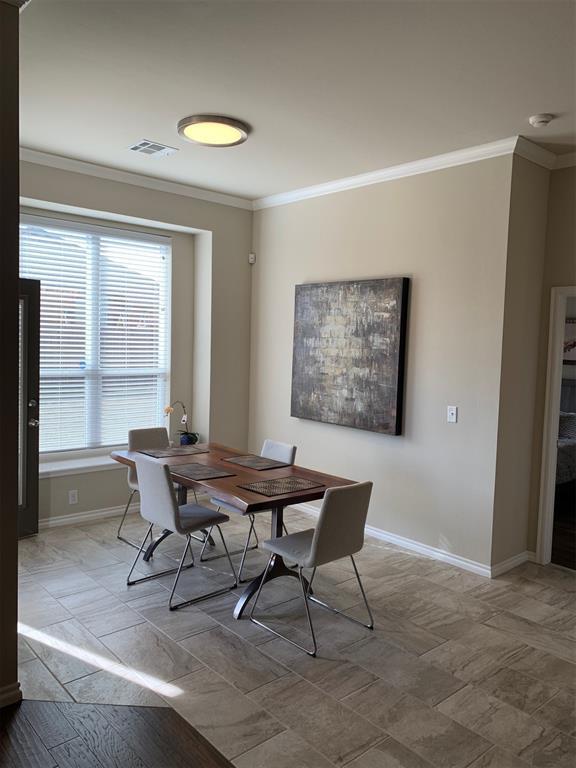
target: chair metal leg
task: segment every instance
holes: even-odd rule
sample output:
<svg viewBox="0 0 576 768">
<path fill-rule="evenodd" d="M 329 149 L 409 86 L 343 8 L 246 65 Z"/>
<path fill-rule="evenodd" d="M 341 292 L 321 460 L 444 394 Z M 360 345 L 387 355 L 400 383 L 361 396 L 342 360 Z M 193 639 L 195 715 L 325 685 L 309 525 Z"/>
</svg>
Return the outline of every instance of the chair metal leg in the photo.
<svg viewBox="0 0 576 768">
<path fill-rule="evenodd" d="M 117 532 L 117 539 L 137 549 L 139 548 L 139 544 L 128 539 L 122 536 L 121 533 L 131 503 L 134 496 L 138 489 L 133 489 L 131 492 L 127 503 L 120 523 Z"/>
<path fill-rule="evenodd" d="M 374 622 L 373 617 L 360 577 L 354 558 L 350 556 L 363 599 L 369 618 L 369 623 L 367 624 L 343 612 L 336 609 L 320 600 L 316 597 L 311 595 L 308 590 L 307 599 L 324 608 L 366 628 L 372 630 L 374 627 Z M 316 569 L 314 569 L 311 577 L 309 583 L 311 585 L 315 575 Z"/>
<path fill-rule="evenodd" d="M 187 549 L 190 544 L 190 534 L 187 538 L 187 544 L 182 557 L 172 588 L 169 599 L 169 609 L 173 611 L 209 598 L 224 594 L 237 587 L 238 581 L 226 543 L 220 527 L 216 525 L 225 550 L 225 555 L 228 559 L 229 565 L 234 578 L 234 582 L 231 586 L 218 589 L 195 598 L 174 604 L 172 602 L 183 565 Z"/>
<path fill-rule="evenodd" d="M 258 546 L 258 541 L 255 529 L 255 518 L 253 514 L 249 515 L 250 523 L 250 527 L 245 543 L 239 568 L 238 579 L 239 583 L 243 583 L 242 577 L 242 573 L 244 566 L 247 552 L 249 547 L 249 543 L 253 532 L 256 538 L 256 545 L 251 549 L 256 549 Z"/>
<path fill-rule="evenodd" d="M 151 580 L 163 576 L 172 574 L 183 569 L 183 558 L 178 567 L 151 574 L 131 581 L 131 577 L 139 557 L 142 553 L 147 540 L 151 534 L 153 525 L 151 524 L 148 529 L 146 534 L 140 546 L 127 578 L 127 585 L 130 586 Z M 194 566 L 194 556 L 190 547 L 190 551 L 192 558 L 192 563 L 184 567 L 185 570 Z M 190 543 L 187 537 L 186 548 L 188 548 Z"/>
<path fill-rule="evenodd" d="M 310 632 L 313 644 L 312 649 L 308 649 L 267 625 L 254 617 L 254 612 L 265 582 L 267 574 L 274 562 L 276 555 L 272 554 L 262 575 L 260 583 L 249 616 L 251 622 L 259 626 L 279 638 L 283 639 L 309 655 L 315 657 L 317 652 L 317 643 L 307 599 L 309 591 L 302 573 L 302 568 L 299 566 L 298 574 Z"/>
<path fill-rule="evenodd" d="M 242 584 L 242 580 L 241 576 L 247 551 L 257 549 L 258 547 L 258 539 L 255 527 L 255 519 L 254 515 L 250 514 L 248 516 L 251 522 L 250 528 L 248 534 L 245 544 L 242 550 L 236 550 L 229 554 L 236 555 L 242 553 L 242 557 L 239 570 L 238 581 Z M 208 557 L 204 557 L 204 554 L 208 540 L 211 537 L 212 527 L 205 538 L 203 546 L 200 553 L 200 562 L 208 562 L 227 556 L 224 554 L 219 554 Z M 253 533 L 256 540 L 256 544 L 249 548 L 249 543 Z M 218 511 L 221 509 L 218 506 Z"/>
</svg>

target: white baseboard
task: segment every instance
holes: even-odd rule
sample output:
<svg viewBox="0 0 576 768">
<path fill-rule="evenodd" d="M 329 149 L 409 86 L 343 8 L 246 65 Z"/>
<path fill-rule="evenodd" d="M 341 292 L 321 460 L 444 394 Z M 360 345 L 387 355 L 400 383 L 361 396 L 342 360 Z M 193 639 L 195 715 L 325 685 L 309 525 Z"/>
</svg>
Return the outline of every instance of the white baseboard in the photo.
<svg viewBox="0 0 576 768">
<path fill-rule="evenodd" d="M 114 507 L 91 510 L 64 515 L 55 516 L 39 520 L 39 527 L 40 531 L 51 528 L 69 525 L 82 524 L 93 522 L 103 519 L 119 516 L 123 514 L 125 506 Z M 136 502 L 130 505 L 128 514 L 132 514 L 139 511 L 139 504 Z"/>
<path fill-rule="evenodd" d="M 506 560 L 491 566 L 491 577 L 494 578 L 526 562 L 536 562 L 536 553 L 531 551 L 525 551 Z"/>
<path fill-rule="evenodd" d="M 0 709 L 6 706 L 16 703 L 22 699 L 22 694 L 19 681 L 0 688 Z"/>
<path fill-rule="evenodd" d="M 92 510 L 40 519 L 39 526 L 40 531 L 51 528 L 77 524 L 84 524 L 122 515 L 124 511 L 125 505 Z M 134 501 L 130 506 L 128 514 L 130 515 L 139 511 L 139 501 Z M 198 499 L 208 499 L 208 495 L 197 493 Z"/>
<path fill-rule="evenodd" d="M 484 577 L 491 578 L 498 576 L 524 562 L 535 560 L 535 553 L 529 552 L 524 552 L 501 563 L 490 566 L 422 543 L 372 526 L 367 525 L 365 529 L 367 534 L 377 539 L 391 543 L 424 556 L 447 563 Z M 293 508 L 316 517 L 318 516 L 319 508 L 311 504 L 293 504 Z"/>
</svg>

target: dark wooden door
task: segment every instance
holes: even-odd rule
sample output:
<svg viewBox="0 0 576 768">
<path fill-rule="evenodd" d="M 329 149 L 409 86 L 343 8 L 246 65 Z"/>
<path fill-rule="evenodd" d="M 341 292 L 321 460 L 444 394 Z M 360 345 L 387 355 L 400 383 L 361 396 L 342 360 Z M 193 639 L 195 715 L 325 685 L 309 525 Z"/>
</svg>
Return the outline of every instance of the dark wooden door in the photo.
<svg viewBox="0 0 576 768">
<path fill-rule="evenodd" d="M 39 355 L 40 329 L 40 280 L 19 279 L 19 369 L 18 412 L 19 430 L 18 453 L 18 534 L 20 538 L 38 533 L 38 480 L 39 458 Z"/>
</svg>

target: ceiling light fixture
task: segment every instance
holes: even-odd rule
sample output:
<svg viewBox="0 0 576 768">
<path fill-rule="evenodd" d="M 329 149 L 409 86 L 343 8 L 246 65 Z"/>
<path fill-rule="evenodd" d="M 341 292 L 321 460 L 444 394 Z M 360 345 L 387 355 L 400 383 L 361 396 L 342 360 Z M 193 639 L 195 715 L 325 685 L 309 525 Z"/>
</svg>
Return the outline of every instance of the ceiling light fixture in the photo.
<svg viewBox="0 0 576 768">
<path fill-rule="evenodd" d="M 234 118 L 218 115 L 205 114 L 186 117 L 178 122 L 178 133 L 184 138 L 192 142 L 206 146 L 223 147 L 235 146 L 244 142 L 247 138 L 251 128 L 245 123 Z"/>
</svg>

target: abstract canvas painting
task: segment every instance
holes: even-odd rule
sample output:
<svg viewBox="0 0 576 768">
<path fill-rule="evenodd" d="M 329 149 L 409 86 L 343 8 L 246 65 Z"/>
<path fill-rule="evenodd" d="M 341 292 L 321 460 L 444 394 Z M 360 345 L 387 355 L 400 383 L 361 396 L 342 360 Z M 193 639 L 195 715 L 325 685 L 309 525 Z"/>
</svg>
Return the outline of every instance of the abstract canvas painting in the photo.
<svg viewBox="0 0 576 768">
<path fill-rule="evenodd" d="M 401 434 L 404 367 L 409 279 L 404 277 L 296 285 L 291 410 L 291 416 L 394 435 Z"/>
</svg>

